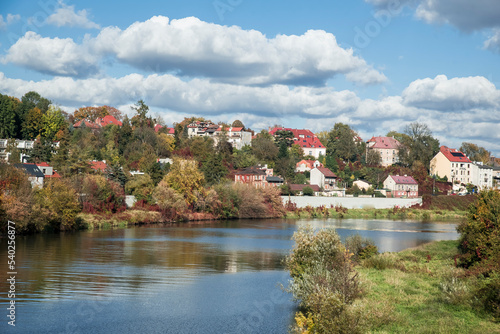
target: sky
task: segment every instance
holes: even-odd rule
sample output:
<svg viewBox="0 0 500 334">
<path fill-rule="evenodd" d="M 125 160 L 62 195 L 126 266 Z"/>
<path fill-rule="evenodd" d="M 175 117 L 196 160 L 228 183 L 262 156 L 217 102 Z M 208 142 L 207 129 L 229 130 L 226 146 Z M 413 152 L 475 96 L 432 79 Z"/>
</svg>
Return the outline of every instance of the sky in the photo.
<svg viewBox="0 0 500 334">
<path fill-rule="evenodd" d="M 338 122 L 349 124 L 365 140 L 394 131 L 402 132 L 412 122 L 426 123 L 442 145 L 458 149 L 462 142 L 476 143 L 500 158 L 500 0 L 358 0 L 342 1 L 178 0 L 109 1 L 33 0 L 2 0 L 0 7 L 0 93 L 20 98 L 29 91 L 36 91 L 69 113 L 83 106 L 111 105 L 132 116 L 131 106 L 142 98 L 148 106 L 152 116 L 160 116 L 168 126 L 189 116 L 201 116 L 216 122 L 231 122 L 238 119 L 254 130 L 266 129 L 276 124 L 293 128 L 306 128 L 316 132 L 329 130 Z"/>
</svg>

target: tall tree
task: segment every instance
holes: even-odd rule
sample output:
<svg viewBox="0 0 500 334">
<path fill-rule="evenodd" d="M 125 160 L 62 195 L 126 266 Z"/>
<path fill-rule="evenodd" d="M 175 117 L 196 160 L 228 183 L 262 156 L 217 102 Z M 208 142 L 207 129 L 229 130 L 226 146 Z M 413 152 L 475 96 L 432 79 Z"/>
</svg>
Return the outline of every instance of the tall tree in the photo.
<svg viewBox="0 0 500 334">
<path fill-rule="evenodd" d="M 274 141 L 272 136 L 266 131 L 262 130 L 252 141 L 252 151 L 258 160 L 262 162 L 269 162 L 273 161 L 277 158 L 279 150 Z"/>
<path fill-rule="evenodd" d="M 344 161 L 354 161 L 360 158 L 363 152 L 363 147 L 359 145 L 357 140 L 358 136 L 356 132 L 351 129 L 349 125 L 341 123 L 336 123 L 333 128 L 328 134 L 328 141 L 326 144 L 326 154 L 334 158 L 338 158 Z"/>
<path fill-rule="evenodd" d="M 184 195 L 187 205 L 193 205 L 197 198 L 196 193 L 202 193 L 204 182 L 205 182 L 203 173 L 199 170 L 197 160 L 185 160 L 174 158 L 174 161 L 170 171 L 165 177 L 164 179 L 170 187 L 180 194 Z"/>
<path fill-rule="evenodd" d="M 439 151 L 439 140 L 433 137 L 431 131 L 427 125 L 422 123 L 415 122 L 406 126 L 404 134 L 407 135 L 401 138 L 402 142 L 399 151 L 399 159 L 402 164 L 410 168 L 416 161 L 420 161 L 428 170 L 430 166 L 430 161 Z"/>
<path fill-rule="evenodd" d="M 471 160 L 474 161 L 483 162 L 483 164 L 485 164 L 489 163 L 490 159 L 491 153 L 488 151 L 483 147 L 481 147 L 476 144 L 465 142 L 463 142 L 459 149 L 462 152 Z"/>
<path fill-rule="evenodd" d="M 51 106 L 47 112 L 42 116 L 42 122 L 41 135 L 49 141 L 53 141 L 56 139 L 56 135 L 60 130 L 64 128 L 66 124 L 65 119 L 62 113 L 61 109 Z"/>
<path fill-rule="evenodd" d="M 12 98 L 6 95 L 0 95 L 0 138 L 15 138 L 17 134 L 17 129 L 16 114 L 15 105 Z"/>
</svg>

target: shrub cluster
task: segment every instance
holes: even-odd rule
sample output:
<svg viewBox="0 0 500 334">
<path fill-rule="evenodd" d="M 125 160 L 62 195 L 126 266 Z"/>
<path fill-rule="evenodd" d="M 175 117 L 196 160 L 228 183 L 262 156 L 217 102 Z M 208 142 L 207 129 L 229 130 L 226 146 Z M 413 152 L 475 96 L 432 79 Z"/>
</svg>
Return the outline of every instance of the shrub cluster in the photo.
<svg viewBox="0 0 500 334">
<path fill-rule="evenodd" d="M 362 317 L 357 308 L 353 307 L 353 302 L 362 294 L 358 275 L 354 268 L 354 264 L 351 258 L 352 254 L 345 248 L 335 230 L 331 229 L 324 229 L 315 233 L 310 226 L 301 228 L 293 235 L 296 244 L 292 252 L 286 259 L 286 265 L 293 279 L 290 283 L 287 291 L 292 293 L 294 298 L 300 302 L 301 311 L 296 314 L 296 323 L 292 331 L 298 333 L 362 333 Z"/>
<path fill-rule="evenodd" d="M 500 320 L 500 191 L 496 190 L 482 191 L 477 197 L 476 202 L 472 205 L 470 205 L 467 219 L 456 228 L 461 235 L 459 241 L 459 248 L 460 254 L 458 263 L 462 266 L 468 269 L 469 274 L 477 276 L 479 279 L 475 294 L 477 298 L 481 301 L 485 309 L 493 313 L 496 318 Z"/>
</svg>

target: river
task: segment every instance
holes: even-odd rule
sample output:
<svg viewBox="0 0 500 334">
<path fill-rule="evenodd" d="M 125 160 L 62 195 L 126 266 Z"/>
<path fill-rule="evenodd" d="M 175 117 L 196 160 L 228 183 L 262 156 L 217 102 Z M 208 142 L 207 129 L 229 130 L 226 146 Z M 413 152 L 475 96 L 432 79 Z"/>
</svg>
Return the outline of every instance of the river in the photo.
<svg viewBox="0 0 500 334">
<path fill-rule="evenodd" d="M 15 328 L 7 324 L 9 300 L 7 238 L 0 239 L 0 333 L 7 333 L 268 333 L 285 333 L 293 320 L 295 305 L 288 294 L 281 291 L 279 283 L 286 285 L 289 276 L 283 268 L 282 260 L 293 246 L 292 235 L 300 224 L 311 224 L 314 228 L 334 227 L 342 238 L 354 233 L 373 239 L 381 251 L 397 251 L 434 240 L 448 240 L 458 238 L 454 223 L 431 223 L 350 219 L 278 220 L 245 220 L 169 226 L 155 225 L 121 229 L 24 236 L 16 236 Z"/>
</svg>

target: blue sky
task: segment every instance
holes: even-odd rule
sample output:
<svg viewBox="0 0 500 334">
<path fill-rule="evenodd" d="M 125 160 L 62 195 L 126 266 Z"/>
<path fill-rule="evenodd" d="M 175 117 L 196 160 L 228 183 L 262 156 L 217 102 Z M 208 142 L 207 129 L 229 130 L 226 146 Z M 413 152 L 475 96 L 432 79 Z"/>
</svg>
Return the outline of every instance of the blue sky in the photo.
<svg viewBox="0 0 500 334">
<path fill-rule="evenodd" d="M 207 0 L 203 1 L 121 1 L 119 5 L 104 1 L 4 0 L 0 6 L 0 93 L 20 97 L 32 89 L 69 112 L 83 106 L 108 104 L 131 115 L 130 105 L 143 98 L 154 115 L 159 115 L 169 125 L 191 115 L 202 116 L 217 121 L 241 120 L 255 131 L 275 124 L 317 131 L 330 130 L 336 122 L 349 123 L 366 141 L 373 135 L 385 135 L 389 130 L 403 131 L 407 124 L 417 121 L 427 124 L 442 144 L 458 148 L 463 141 L 477 143 L 500 157 L 500 2 L 495 0 L 408 0 L 296 1 Z"/>
</svg>

